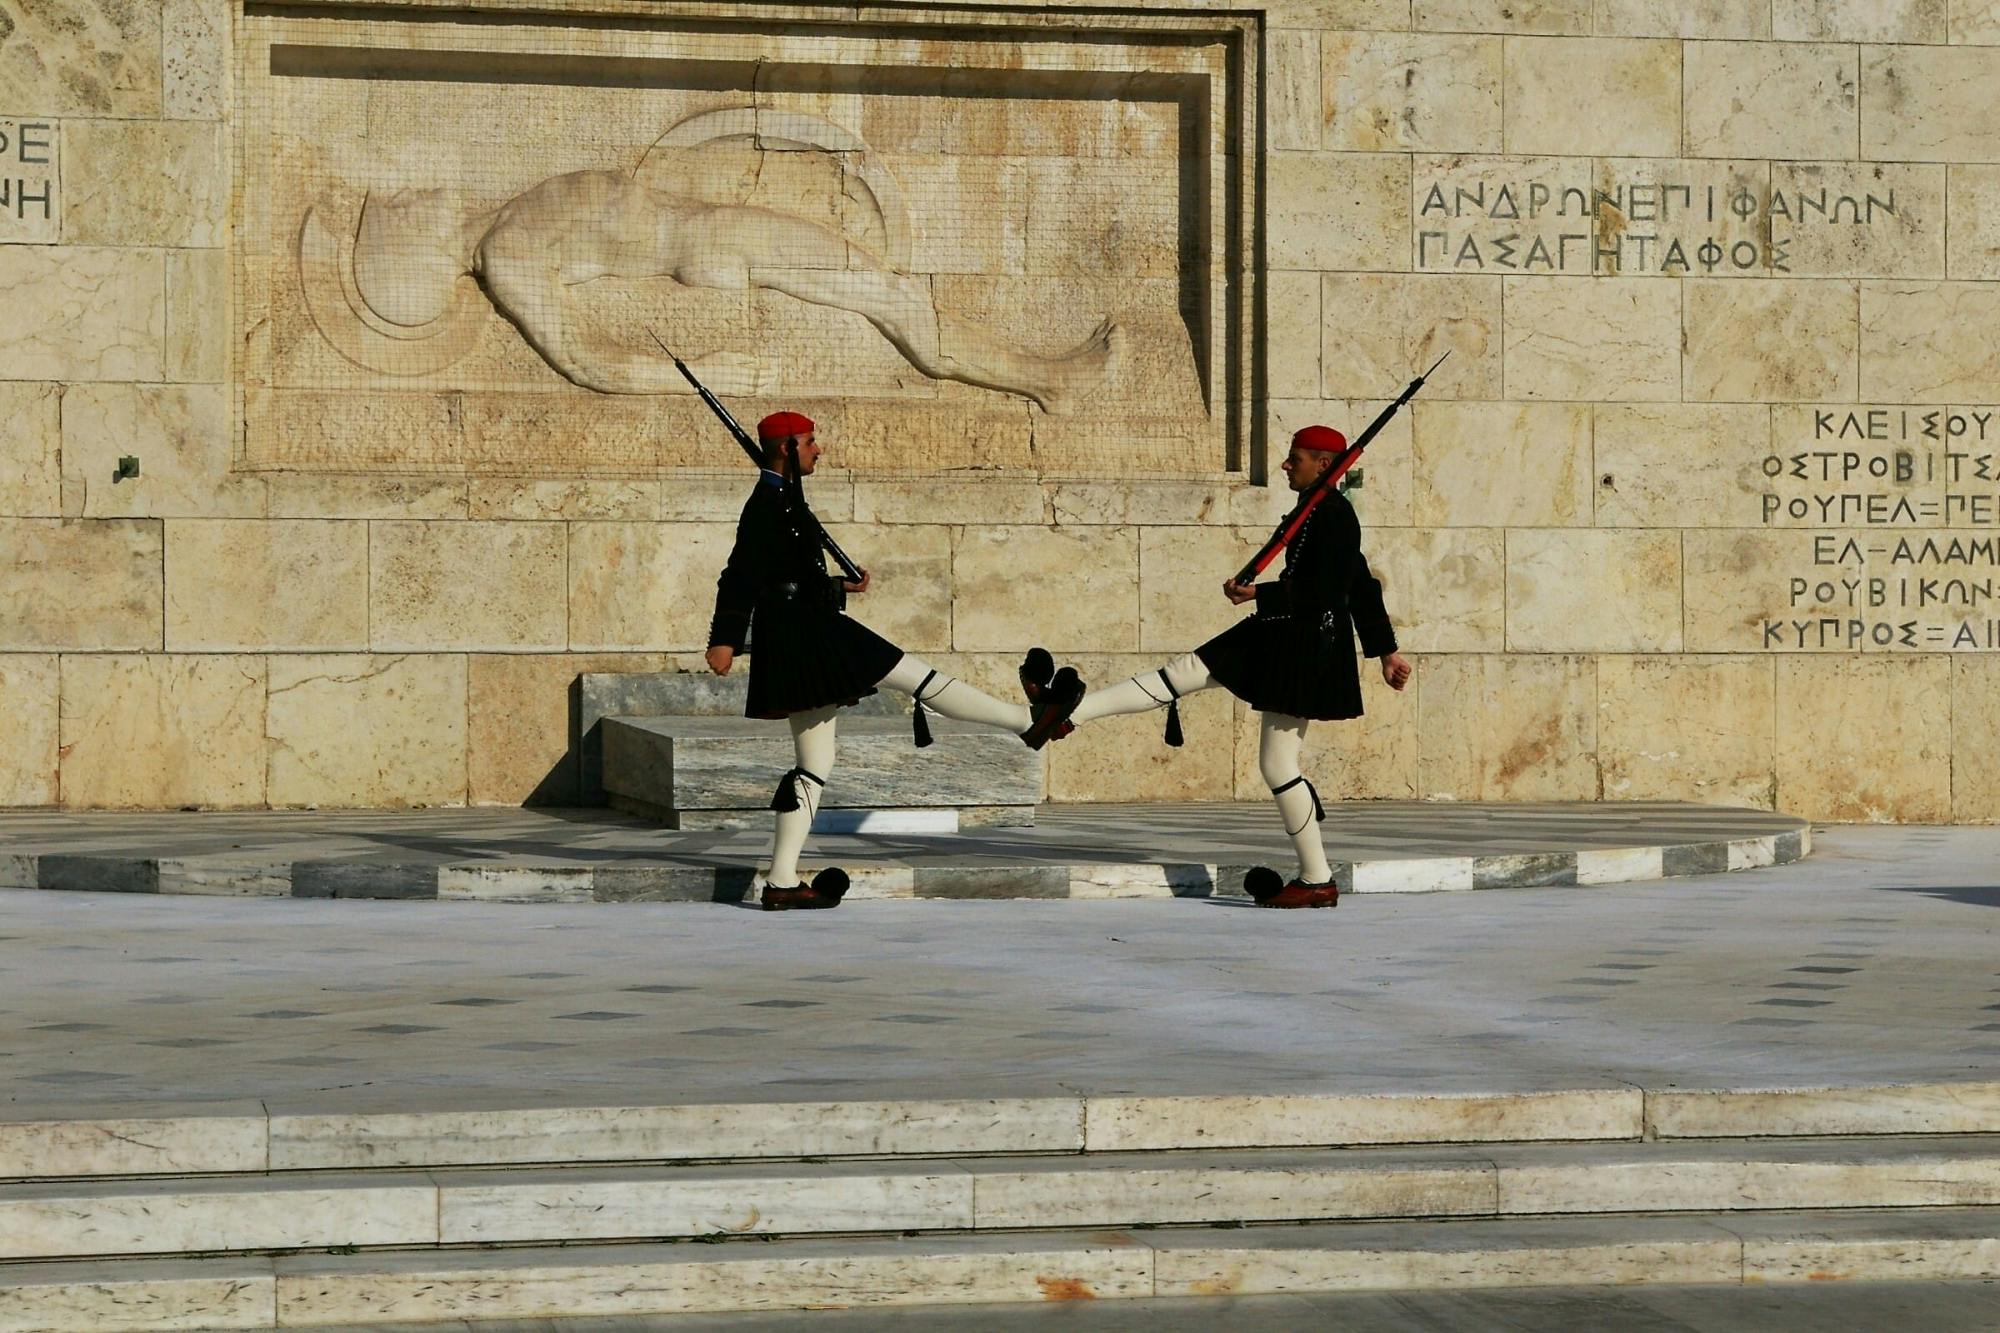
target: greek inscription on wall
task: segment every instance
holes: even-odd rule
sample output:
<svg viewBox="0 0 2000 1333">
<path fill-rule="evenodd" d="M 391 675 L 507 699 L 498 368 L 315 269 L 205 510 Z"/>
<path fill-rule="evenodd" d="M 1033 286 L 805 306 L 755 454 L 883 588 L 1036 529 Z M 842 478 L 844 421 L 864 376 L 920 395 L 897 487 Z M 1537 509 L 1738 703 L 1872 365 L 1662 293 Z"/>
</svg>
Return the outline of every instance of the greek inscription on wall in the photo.
<svg viewBox="0 0 2000 1333">
<path fill-rule="evenodd" d="M 1420 159 L 1412 197 L 1417 269 L 1430 272 L 1681 277 L 1798 276 L 1826 273 L 1828 256 L 1841 255 L 1842 270 L 1897 272 L 1912 266 L 1912 234 L 1931 231 L 1931 200 L 1914 200 L 1908 181 L 1885 173 L 1786 168 L 1778 181 L 1770 164 L 1759 162 L 1600 162 L 1596 171 L 1583 159 L 1431 159 Z"/>
<path fill-rule="evenodd" d="M 60 223 L 57 154 L 58 126 L 56 121 L 0 118 L 0 243 L 52 243 L 58 239 Z"/>
<path fill-rule="evenodd" d="M 1812 408 L 1808 436 L 1777 439 L 1761 465 L 1766 487 L 1759 499 L 1766 526 L 1812 529 L 1801 566 L 1783 574 L 1782 613 L 1763 620 L 1760 647 L 1771 650 L 2000 650 L 2000 412 L 2000 407 L 1859 406 Z"/>
</svg>

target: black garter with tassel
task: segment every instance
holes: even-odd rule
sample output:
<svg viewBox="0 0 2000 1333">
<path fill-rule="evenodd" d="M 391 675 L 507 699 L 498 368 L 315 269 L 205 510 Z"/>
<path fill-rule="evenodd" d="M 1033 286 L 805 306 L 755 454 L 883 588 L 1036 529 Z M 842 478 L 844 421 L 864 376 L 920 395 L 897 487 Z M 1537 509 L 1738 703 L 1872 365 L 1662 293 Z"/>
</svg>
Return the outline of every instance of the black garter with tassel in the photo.
<svg viewBox="0 0 2000 1333">
<path fill-rule="evenodd" d="M 1275 797 L 1304 782 L 1312 798 L 1315 821 L 1322 822 L 1326 819 L 1326 813 L 1316 788 L 1303 774 L 1271 790 Z"/>
<path fill-rule="evenodd" d="M 933 737 L 928 724 L 922 691 L 938 674 L 933 669 L 918 686 L 913 695 L 913 711 L 912 715 L 914 743 L 917 748 L 925 748 L 933 744 Z"/>
<path fill-rule="evenodd" d="M 798 784 L 801 779 L 809 780 L 823 788 L 826 781 L 807 770 L 795 767 L 782 776 L 770 804 L 772 810 L 782 813 L 796 811 L 801 807 L 801 798 Z"/>
<path fill-rule="evenodd" d="M 1160 670 L 1159 675 L 1162 683 L 1170 695 L 1164 735 L 1165 744 L 1171 747 L 1180 747 L 1184 745 L 1184 735 L 1178 708 L 1179 691 L 1173 686 L 1165 670 Z"/>
</svg>

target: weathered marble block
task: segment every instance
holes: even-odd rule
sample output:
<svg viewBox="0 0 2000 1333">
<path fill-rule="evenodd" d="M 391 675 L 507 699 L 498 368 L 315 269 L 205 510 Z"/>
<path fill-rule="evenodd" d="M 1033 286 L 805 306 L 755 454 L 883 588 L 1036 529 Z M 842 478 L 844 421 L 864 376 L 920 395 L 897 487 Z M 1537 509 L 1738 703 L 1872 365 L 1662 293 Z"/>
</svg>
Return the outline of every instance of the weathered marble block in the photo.
<svg viewBox="0 0 2000 1333">
<path fill-rule="evenodd" d="M 899 718 L 861 716 L 841 719 L 839 756 L 820 808 L 1030 807 L 1042 801 L 1043 781 L 1040 756 L 1010 734 L 932 717 L 933 747 L 914 748 L 909 725 Z M 712 717 L 612 717 L 604 720 L 603 782 L 607 792 L 666 811 L 671 822 L 686 812 L 767 811 L 776 778 L 794 766 L 793 742 L 781 724 L 752 719 Z"/>
<path fill-rule="evenodd" d="M 1609 36 L 1644 36 L 1721 39 L 1731 38 L 1748 39 L 1769 37 L 1771 20 L 1769 0 L 1597 0 L 1595 17 L 1597 34 Z"/>
<path fill-rule="evenodd" d="M 1851 282 L 1770 280 L 1758 282 L 1692 281 L 1685 284 L 1682 364 L 1684 400 L 1705 402 L 1841 401 L 1854 397 L 1859 333 L 1858 292 Z"/>
<path fill-rule="evenodd" d="M 1321 396 L 1334 398 L 1392 393 L 1447 351 L 1452 354 L 1451 371 L 1426 388 L 1427 401 L 1454 398 L 1498 398 L 1502 396 L 1502 279 L 1479 274 L 1328 273 L 1324 279 L 1321 298 Z"/>
<path fill-rule="evenodd" d="M 1988 653 L 1956 655 L 1953 660 L 1951 736 L 1952 756 L 1952 818 L 1959 823 L 2000 823 L 2000 657 Z"/>
<path fill-rule="evenodd" d="M 0 654 L 0 715 L 9 719 L 10 742 L 0 760 L 0 806 L 51 806 L 56 802 L 59 747 L 59 658 L 54 654 Z"/>
<path fill-rule="evenodd" d="M 268 1259 L 248 1258 L 228 1260 L 95 1260 L 31 1265 L 5 1291 L 7 1327 L 11 1329 L 88 1328 L 94 1333 L 149 1333 L 162 1328 L 266 1329 L 274 1324 L 275 1282 Z"/>
<path fill-rule="evenodd" d="M 63 387 L 52 383 L 14 382 L 0 384 L 0 418 L 9 422 L 9 429 L 0 435 L 0 512 L 12 516 L 54 517 L 60 515 L 61 447 L 60 405 L 63 397 Z M 1315 380 L 1317 342 L 1315 337 Z"/>
<path fill-rule="evenodd" d="M 1773 36 L 1781 41 L 1837 41 L 1909 43 L 1943 43 L 1946 39 L 1947 0 L 1773 0 Z"/>
<path fill-rule="evenodd" d="M 1589 0 L 1499 0 L 1416 0 L 1412 15 L 1417 29 L 1428 31 L 1463 31 L 1581 35 L 1592 31 L 1592 6 Z"/>
<path fill-rule="evenodd" d="M 1863 401 L 1980 404 L 2000 399 L 2000 375 L 1994 367 L 1995 315 L 2000 288 L 1989 282 L 1900 283 L 1883 281 L 1860 284 L 1861 348 L 1858 391 Z"/>
<path fill-rule="evenodd" d="M 165 265 L 161 251 L 141 248 L 10 245 L 0 249 L 0 289 L 15 317 L 0 333 L 0 373 L 11 379 L 91 381 L 157 380 L 165 360 Z"/>
<path fill-rule="evenodd" d="M 277 806 L 393 807 L 461 804 L 465 793 L 467 658 L 462 655 L 283 654 L 270 657 L 266 730 L 270 805 Z"/>
<path fill-rule="evenodd" d="M 1853 45 L 1756 42 L 1694 42 L 1685 45 L 1683 79 L 1686 114 L 1683 151 L 1691 155 L 1802 160 L 1837 160 L 1855 157 L 1861 86 L 1856 49 Z M 1870 152 L 1876 158 L 1892 155 Z"/>
<path fill-rule="evenodd" d="M 1674 401 L 1681 397 L 1682 282 L 1648 278 L 1512 277 L 1505 280 L 1504 371 L 1509 397 L 1577 401 Z"/>
<path fill-rule="evenodd" d="M 1433 151 L 1498 152 L 1501 146 L 1501 40 L 1491 36 L 1391 35 L 1376 33 L 1327 33 L 1323 39 L 1321 81 L 1324 97 L 1322 147 L 1365 152 L 1413 149 Z"/>
<path fill-rule="evenodd" d="M 0 635 L 0 649 L 105 652 L 119 650 L 159 651 L 162 643 L 162 529 L 157 521 L 125 519 L 64 521 L 51 518 L 0 519 Z"/>
<path fill-rule="evenodd" d="M 1508 41 L 1502 90 L 1505 147 L 1508 152 L 1666 157 L 1681 150 L 1681 44 L 1643 39 L 1527 36 Z"/>
<path fill-rule="evenodd" d="M 1867 160 L 1971 162 L 1994 161 L 1996 136 L 2000 134 L 2000 112 L 1985 93 L 2000 73 L 2000 50 L 1976 46 L 1879 45 L 1860 48 L 1860 156 Z"/>
<path fill-rule="evenodd" d="M 1400 154 L 1376 154 L 1286 151 L 1268 154 L 1270 259 L 1273 267 L 1282 269 L 1381 270 L 1396 268 L 1406 262 L 1411 235 L 1405 205 L 1410 179 L 1408 158 Z M 1341 218 L 1341 226 L 1326 225 L 1329 217 Z"/>
<path fill-rule="evenodd" d="M 605 798 L 603 775 L 604 741 L 600 724 L 609 717 L 695 717 L 744 719 L 748 686 L 748 668 L 740 668 L 730 677 L 718 677 L 702 672 L 587 672 L 578 676 L 578 746 L 582 801 L 601 804 Z M 878 692 L 854 704 L 845 717 L 901 717 L 909 713 L 908 697 L 892 692 Z"/>
</svg>

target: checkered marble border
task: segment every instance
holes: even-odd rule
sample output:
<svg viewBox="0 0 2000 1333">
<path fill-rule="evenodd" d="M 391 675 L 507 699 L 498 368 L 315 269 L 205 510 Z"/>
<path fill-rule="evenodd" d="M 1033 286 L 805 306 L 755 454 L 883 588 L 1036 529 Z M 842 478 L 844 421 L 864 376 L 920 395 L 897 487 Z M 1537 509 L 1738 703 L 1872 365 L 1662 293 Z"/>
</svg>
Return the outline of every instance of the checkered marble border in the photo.
<svg viewBox="0 0 2000 1333">
<path fill-rule="evenodd" d="M 757 900 L 752 868 L 622 862 L 614 865 L 486 860 L 453 864 L 383 860 L 379 855 L 256 862 L 221 856 L 155 857 L 98 853 L 0 854 L 0 887 L 131 893 L 543 903 L 691 902 L 739 903 Z M 1500 888 L 1607 885 L 1795 863 L 1811 852 L 1811 826 L 1779 815 L 1765 821 L 1797 825 L 1784 831 L 1710 840 L 1540 852 L 1333 861 L 1333 868 L 1345 891 L 1361 893 L 1461 891 Z M 836 853 L 817 861 L 843 861 L 853 880 L 848 899 L 1095 899 L 1154 897 L 1240 897 L 1248 864 L 1157 861 L 994 864 L 898 864 L 880 859 L 858 860 Z"/>
</svg>

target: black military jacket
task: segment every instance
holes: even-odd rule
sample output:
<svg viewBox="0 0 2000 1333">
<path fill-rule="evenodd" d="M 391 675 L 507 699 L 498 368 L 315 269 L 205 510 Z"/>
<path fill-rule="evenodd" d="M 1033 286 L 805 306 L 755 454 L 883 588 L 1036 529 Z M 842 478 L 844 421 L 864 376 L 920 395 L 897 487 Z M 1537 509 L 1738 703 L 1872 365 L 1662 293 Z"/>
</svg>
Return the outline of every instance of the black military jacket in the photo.
<svg viewBox="0 0 2000 1333">
<path fill-rule="evenodd" d="M 709 638 L 710 646 L 725 645 L 741 653 L 749 640 L 753 615 L 783 616 L 787 611 L 839 610 L 842 600 L 838 579 L 827 571 L 824 551 L 812 526 L 793 506 L 792 482 L 774 480 L 777 474 L 763 473 L 743 509 L 730 557 L 718 580 L 716 602 Z"/>
<path fill-rule="evenodd" d="M 1384 604 L 1380 582 L 1374 577 L 1361 550 L 1359 520 L 1348 498 L 1337 490 L 1320 501 L 1285 551 L 1284 568 L 1277 580 L 1257 585 L 1256 608 L 1258 615 L 1320 622 L 1323 633 L 1336 641 L 1358 636 L 1363 655 L 1374 659 L 1398 651 L 1395 634 Z"/>
</svg>

